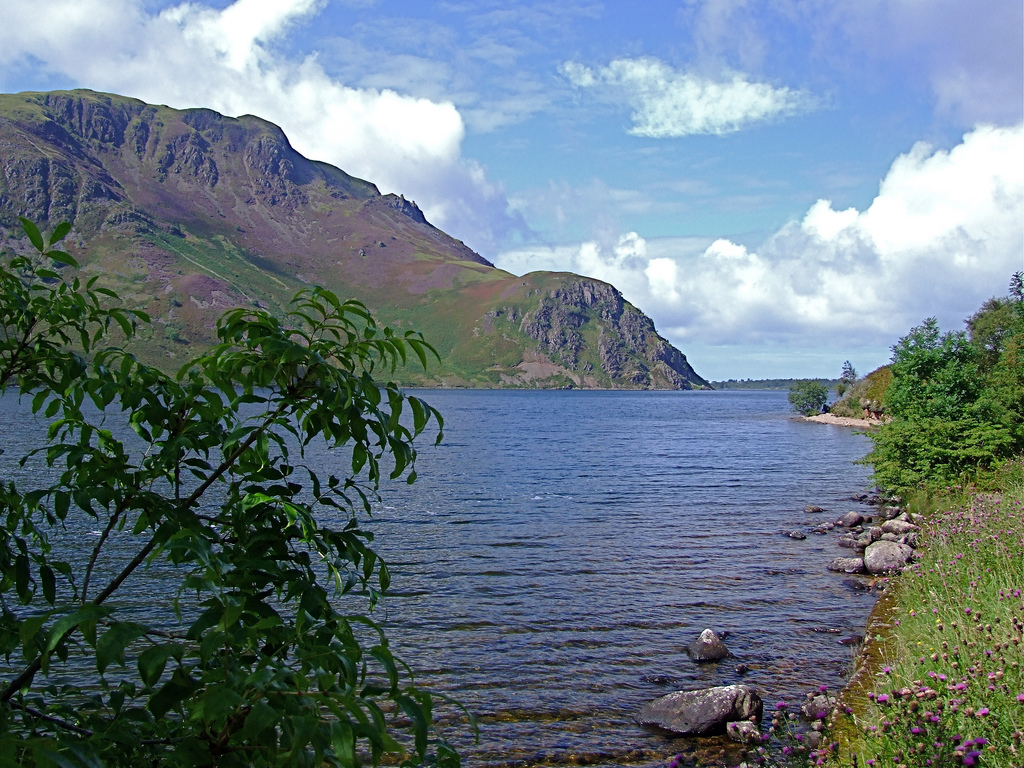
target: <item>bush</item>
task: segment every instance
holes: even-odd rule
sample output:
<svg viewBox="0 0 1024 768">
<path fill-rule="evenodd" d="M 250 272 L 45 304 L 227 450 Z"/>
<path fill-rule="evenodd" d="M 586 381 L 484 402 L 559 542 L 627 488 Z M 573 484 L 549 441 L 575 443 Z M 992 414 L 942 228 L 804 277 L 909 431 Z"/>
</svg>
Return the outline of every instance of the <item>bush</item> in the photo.
<svg viewBox="0 0 1024 768">
<path fill-rule="evenodd" d="M 802 380 L 792 385 L 789 391 L 788 399 L 795 411 L 805 416 L 821 413 L 828 399 L 828 387 L 820 381 L 814 380 Z"/>
<path fill-rule="evenodd" d="M 218 323 L 219 344 L 171 377 L 141 363 L 118 348 L 101 347 L 111 326 L 131 338 L 146 316 L 104 306 L 110 296 L 90 283 L 70 282 L 43 262 L 76 263 L 54 247 L 70 228 L 61 224 L 46 243 L 32 222 L 22 221 L 36 252 L 0 268 L 0 391 L 15 387 L 47 421 L 34 452 L 52 471 L 52 480 L 27 489 L 6 478 L 0 484 L 0 653 L 0 763 L 25 765 L 280 766 L 356 766 L 391 753 L 393 762 L 458 764 L 458 756 L 431 728 L 432 697 L 411 683 L 368 612 L 391 579 L 356 517 L 359 508 L 369 511 L 383 474 L 415 480 L 413 439 L 435 422 L 440 441 L 441 416 L 430 406 L 373 377 L 413 354 L 424 363 L 432 349 L 417 335 L 378 328 L 366 308 L 318 288 L 300 292 L 284 322 L 261 311 L 232 309 Z M 351 474 L 326 477 L 305 462 L 305 450 L 314 440 L 349 451 Z M 116 598 L 151 567 L 161 572 L 147 621 Z M 56 554 L 55 542 L 71 530 L 97 530 L 76 566 Z M 121 439 L 112 421 L 131 427 L 132 441 Z"/>
<path fill-rule="evenodd" d="M 872 434 L 874 446 L 866 460 L 874 466 L 876 482 L 892 490 L 946 486 L 969 480 L 1024 450 L 1024 300 L 1012 296 L 1006 299 L 991 299 L 968 322 L 968 331 L 942 333 L 933 317 L 913 329 L 893 347 L 892 381 L 884 393 L 885 411 L 892 419 Z"/>
</svg>

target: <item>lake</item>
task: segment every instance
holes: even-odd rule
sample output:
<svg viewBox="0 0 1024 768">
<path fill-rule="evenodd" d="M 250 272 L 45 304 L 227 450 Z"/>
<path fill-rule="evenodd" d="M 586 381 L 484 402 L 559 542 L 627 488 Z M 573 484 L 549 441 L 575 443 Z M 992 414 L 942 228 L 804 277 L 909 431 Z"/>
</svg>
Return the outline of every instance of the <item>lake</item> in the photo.
<svg viewBox="0 0 1024 768">
<path fill-rule="evenodd" d="M 639 729 L 631 717 L 643 703 L 677 689 L 744 682 L 759 688 L 770 711 L 778 699 L 799 700 L 818 685 L 839 688 L 851 670 L 852 651 L 837 640 L 862 629 L 875 598 L 851 590 L 825 566 L 842 552 L 832 536 L 809 535 L 810 526 L 863 506 L 848 499 L 869 486 L 869 468 L 854 464 L 870 448 L 867 437 L 850 429 L 794 420 L 784 392 L 650 392 L 442 391 L 417 392 L 446 418 L 444 443 L 420 448 L 417 484 L 384 489 L 385 506 L 369 526 L 378 533 L 377 546 L 394 569 L 393 593 L 383 606 L 392 643 L 428 687 L 456 697 L 481 719 L 481 744 L 463 744 L 467 765 L 661 764 L 687 744 Z M 683 648 L 706 627 L 728 632 L 727 644 L 735 657 L 717 664 L 695 665 Z M 781 534 L 795 528 L 809 533 L 802 542 Z M 827 508 L 825 514 L 806 514 L 807 503 Z M 744 676 L 735 671 L 741 662 L 751 668 Z"/>
<path fill-rule="evenodd" d="M 797 701 L 817 686 L 840 687 L 851 670 L 852 651 L 837 640 L 862 630 L 875 598 L 844 586 L 845 577 L 825 571 L 828 561 L 842 554 L 832 535 L 793 540 L 784 535 L 864 507 L 848 499 L 869 486 L 868 468 L 853 463 L 869 449 L 868 438 L 849 429 L 793 420 L 785 392 L 631 392 L 430 390 L 416 393 L 442 411 L 446 421 L 444 443 L 420 446 L 417 484 L 390 483 L 382 488 L 383 502 L 366 526 L 377 535 L 375 546 L 393 569 L 393 590 L 377 610 L 395 649 L 429 690 L 455 697 L 480 720 L 480 744 L 474 744 L 455 708 L 440 709 L 443 730 L 460 746 L 466 766 L 663 765 L 679 750 L 691 754 L 691 764 L 712 765 L 724 741 L 673 739 L 643 730 L 631 720 L 640 705 L 674 690 L 743 682 L 759 688 L 769 713 L 778 699 Z M 724 633 L 733 657 L 717 664 L 696 665 L 683 650 L 705 627 Z M 0 428 L 9 459 L 19 454 L 19 423 L 28 418 L 28 401 L 0 398 Z M 154 606 L 151 582 L 121 596 L 147 619 Z M 322 452 L 313 459 L 325 472 L 344 473 L 346 456 Z M 84 531 L 71 531 L 75 560 L 85 556 Z M 807 503 L 827 508 L 825 514 L 806 514 Z"/>
</svg>

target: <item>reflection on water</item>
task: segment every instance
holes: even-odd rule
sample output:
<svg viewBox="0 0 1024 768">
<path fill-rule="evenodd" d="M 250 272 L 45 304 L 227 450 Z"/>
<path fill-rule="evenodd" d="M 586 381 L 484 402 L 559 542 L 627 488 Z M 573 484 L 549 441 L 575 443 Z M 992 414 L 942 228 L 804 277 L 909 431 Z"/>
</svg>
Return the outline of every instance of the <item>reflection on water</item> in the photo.
<svg viewBox="0 0 1024 768">
<path fill-rule="evenodd" d="M 681 750 L 696 764 L 711 764 L 725 745 L 718 740 L 675 740 L 639 729 L 631 717 L 644 702 L 677 689 L 743 682 L 759 688 L 770 708 L 777 699 L 795 700 L 820 685 L 838 688 L 850 668 L 851 651 L 836 639 L 863 626 L 874 598 L 850 590 L 824 567 L 838 553 L 831 536 L 793 540 L 780 533 L 810 526 L 858 505 L 844 499 L 868 485 L 867 469 L 851 463 L 867 451 L 867 438 L 846 429 L 791 420 L 784 392 L 673 393 L 433 391 L 418 393 L 445 414 L 447 435 L 441 447 L 421 446 L 416 485 L 392 484 L 383 489 L 384 503 L 368 525 L 393 572 L 393 591 L 378 610 L 394 646 L 428 688 L 455 697 L 474 712 L 482 724 L 480 744 L 458 738 L 468 766 L 559 765 L 657 765 Z M 694 665 L 683 649 L 706 626 L 725 633 L 734 658 L 712 665 Z M 18 452 L 16 424 L 26 411 L 0 399 L 0 432 L 11 456 Z M 325 472 L 344 473 L 345 456 L 322 453 L 314 458 Z M 440 713 L 451 737 L 467 731 L 454 707 Z M 89 531 L 67 532 L 80 556 L 91 548 Z M 140 613 L 152 608 L 153 585 L 135 590 Z M 828 508 L 824 516 L 803 513 L 806 503 Z"/>
</svg>

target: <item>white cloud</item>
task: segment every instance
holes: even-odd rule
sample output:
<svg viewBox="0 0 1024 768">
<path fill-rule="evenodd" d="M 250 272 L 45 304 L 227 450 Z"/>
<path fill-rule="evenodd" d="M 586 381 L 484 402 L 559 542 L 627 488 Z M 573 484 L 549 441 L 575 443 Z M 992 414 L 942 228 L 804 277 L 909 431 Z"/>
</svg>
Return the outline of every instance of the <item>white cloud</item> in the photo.
<svg viewBox="0 0 1024 768">
<path fill-rule="evenodd" d="M 149 15 L 142 0 L 10 0 L 4 7 L 4 24 L 0 30 L 0 66 L 13 70 L 30 61 L 83 87 L 121 93 L 182 108 L 204 105 L 229 115 L 254 114 L 281 125 L 297 150 L 313 159 L 326 161 L 377 184 L 382 192 L 400 192 L 419 203 L 430 220 L 483 252 L 493 252 L 500 238 L 520 225 L 508 214 L 503 189 L 488 181 L 481 166 L 460 156 L 466 126 L 453 103 L 412 97 L 387 90 L 348 87 L 330 77 L 312 54 L 298 61 L 280 55 L 274 47 L 294 25 L 307 22 L 322 8 L 323 0 L 238 0 L 221 11 L 192 1 Z"/>
<path fill-rule="evenodd" d="M 696 134 L 721 134 L 738 130 L 750 124 L 765 121 L 809 108 L 813 100 L 804 92 L 749 80 L 739 72 L 718 80 L 676 70 L 656 58 L 644 57 L 635 59 L 615 59 L 607 66 L 594 69 L 572 61 L 562 64 L 561 73 L 574 85 L 581 88 L 604 88 L 621 95 L 633 109 L 631 134 L 654 138 L 677 137 Z"/>
<path fill-rule="evenodd" d="M 1024 125 L 1008 128 L 978 127 L 951 149 L 937 151 L 922 142 L 894 161 L 869 208 L 836 211 L 828 200 L 818 200 L 800 220 L 788 224 L 755 249 L 722 238 L 694 250 L 694 242 L 668 238 L 648 241 L 632 232 L 608 243 L 588 242 L 580 246 L 517 251 L 496 257 L 497 265 L 520 273 L 534 268 L 569 269 L 613 283 L 632 301 L 653 317 L 660 330 L 689 351 L 696 345 L 790 350 L 806 355 L 808 350 L 884 349 L 925 317 L 936 315 L 945 328 L 957 328 L 988 296 L 1005 294 L 1010 275 L 1024 265 Z"/>
</svg>

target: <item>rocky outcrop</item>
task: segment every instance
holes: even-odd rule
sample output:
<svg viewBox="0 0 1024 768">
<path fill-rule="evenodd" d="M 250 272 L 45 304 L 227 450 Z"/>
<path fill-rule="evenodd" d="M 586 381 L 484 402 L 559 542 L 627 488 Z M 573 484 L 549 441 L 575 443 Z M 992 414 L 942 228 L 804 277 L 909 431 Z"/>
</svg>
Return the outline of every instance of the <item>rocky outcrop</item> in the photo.
<svg viewBox="0 0 1024 768">
<path fill-rule="evenodd" d="M 708 383 L 696 374 L 684 355 L 658 334 L 651 320 L 625 300 L 619 291 L 609 284 L 586 278 L 569 279 L 542 298 L 537 307 L 522 317 L 520 331 L 537 341 L 539 350 L 571 371 L 589 373 L 595 361 L 612 381 L 629 388 L 691 389 L 709 387 Z M 592 346 L 596 336 L 597 361 L 583 360 L 583 349 Z"/>
<path fill-rule="evenodd" d="M 678 691 L 662 697 L 644 706 L 635 718 L 640 725 L 657 728 L 681 736 L 696 736 L 724 732 L 728 723 L 743 721 L 759 723 L 763 715 L 763 704 L 761 698 L 752 687 L 744 685 L 729 685 L 693 691 Z"/>
</svg>

